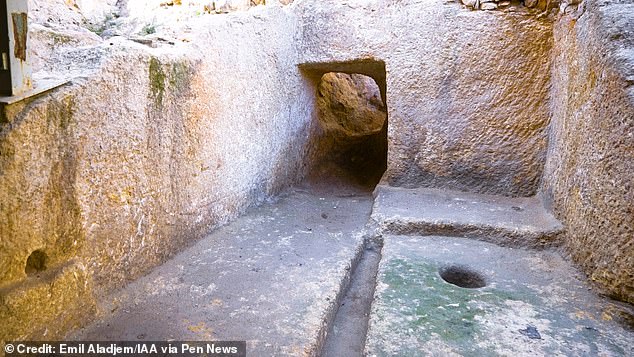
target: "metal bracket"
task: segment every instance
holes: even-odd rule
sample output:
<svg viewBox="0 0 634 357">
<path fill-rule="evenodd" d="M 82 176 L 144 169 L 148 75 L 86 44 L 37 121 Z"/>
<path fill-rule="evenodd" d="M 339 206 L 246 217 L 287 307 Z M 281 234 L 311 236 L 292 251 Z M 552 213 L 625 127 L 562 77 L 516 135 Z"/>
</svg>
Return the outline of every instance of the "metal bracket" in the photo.
<svg viewBox="0 0 634 357">
<path fill-rule="evenodd" d="M 8 96 L 0 96 L 0 105 L 10 105 L 16 103 L 25 99 L 39 95 L 56 88 L 61 86 L 70 82 L 70 79 L 42 79 L 34 82 L 34 86 L 33 88 L 18 95 Z"/>
<path fill-rule="evenodd" d="M 47 78 L 39 80 L 35 83 L 32 78 L 28 47 L 28 1 L 20 0 L 0 0 L 0 106 L 3 107 L 58 87 L 70 81 L 64 80 Z"/>
<path fill-rule="evenodd" d="M 32 89 L 31 70 L 28 57 L 28 2 L 21 0 L 0 0 L 0 95 L 7 96 L 18 95 Z"/>
</svg>

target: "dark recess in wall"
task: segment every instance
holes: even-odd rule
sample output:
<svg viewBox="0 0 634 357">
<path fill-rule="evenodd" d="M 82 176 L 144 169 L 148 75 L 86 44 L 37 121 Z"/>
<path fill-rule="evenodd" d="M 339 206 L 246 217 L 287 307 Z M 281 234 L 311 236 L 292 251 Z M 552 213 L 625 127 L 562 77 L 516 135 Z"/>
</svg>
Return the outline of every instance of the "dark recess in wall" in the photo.
<svg viewBox="0 0 634 357">
<path fill-rule="evenodd" d="M 364 75 L 353 73 L 329 72 L 322 75 L 317 88 L 316 100 L 319 129 L 319 159 L 311 175 L 317 180 L 334 184 L 344 185 L 370 192 L 380 180 L 387 167 L 387 112 L 380 90 L 374 79 Z"/>
</svg>

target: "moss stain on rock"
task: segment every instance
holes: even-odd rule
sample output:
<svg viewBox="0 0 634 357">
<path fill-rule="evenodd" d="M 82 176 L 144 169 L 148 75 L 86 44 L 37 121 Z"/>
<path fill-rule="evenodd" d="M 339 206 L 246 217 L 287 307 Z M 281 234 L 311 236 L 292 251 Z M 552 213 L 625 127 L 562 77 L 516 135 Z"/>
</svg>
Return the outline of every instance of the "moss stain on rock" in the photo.
<svg viewBox="0 0 634 357">
<path fill-rule="evenodd" d="M 68 35 L 62 33 L 56 32 L 52 32 L 51 31 L 50 36 L 52 40 L 55 45 L 67 45 L 73 42 L 76 42 L 74 38 Z"/>
<path fill-rule="evenodd" d="M 175 62 L 171 67 L 169 78 L 169 85 L 171 90 L 177 94 L 184 93 L 188 88 L 192 75 L 192 69 L 187 61 L 181 61 L 179 62 Z"/>
<path fill-rule="evenodd" d="M 493 351 L 474 345 L 473 341 L 486 337 L 481 330 L 479 318 L 484 318 L 487 313 L 487 306 L 499 306 L 510 300 L 518 301 L 536 298 L 523 294 L 504 291 L 493 288 L 472 289 L 460 288 L 444 282 L 438 273 L 439 265 L 421 261 L 413 262 L 403 259 L 393 259 L 385 266 L 383 281 L 389 286 L 382 294 L 379 310 L 384 310 L 387 315 L 404 317 L 392 326 L 395 330 L 421 342 L 434 340 L 438 338 L 463 356 L 476 356 L 491 355 Z M 414 356 L 416 351 L 410 351 Z"/>
<path fill-rule="evenodd" d="M 158 107 L 162 107 L 163 101 L 165 90 L 165 86 L 166 76 L 163 70 L 161 62 L 156 58 L 152 57 L 149 62 L 149 73 L 150 95 L 150 99 L 152 99 L 154 103 Z"/>
</svg>

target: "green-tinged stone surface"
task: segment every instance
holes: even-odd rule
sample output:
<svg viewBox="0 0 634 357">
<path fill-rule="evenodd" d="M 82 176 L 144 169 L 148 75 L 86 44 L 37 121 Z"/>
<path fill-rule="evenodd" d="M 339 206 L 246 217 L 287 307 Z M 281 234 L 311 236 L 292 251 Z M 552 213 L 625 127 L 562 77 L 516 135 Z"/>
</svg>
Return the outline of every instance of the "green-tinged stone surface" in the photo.
<svg viewBox="0 0 634 357">
<path fill-rule="evenodd" d="M 390 288 L 384 292 L 383 299 L 387 306 L 388 311 L 397 311 L 403 318 L 402 325 L 405 329 L 405 336 L 411 337 L 431 339 L 436 336 L 454 345 L 461 354 L 472 355 L 479 355 L 482 351 L 472 345 L 473 339 L 481 336 L 480 326 L 476 322 L 476 317 L 483 317 L 486 313 L 484 304 L 496 305 L 506 300 L 519 299 L 511 293 L 493 289 L 489 291 L 478 289 L 470 289 L 460 288 L 444 282 L 437 273 L 440 267 L 436 264 L 423 261 L 413 262 L 401 259 L 395 259 L 385 268 L 384 281 Z M 417 351 L 404 351 L 409 354 Z"/>
<path fill-rule="evenodd" d="M 405 237 L 391 236 L 386 238 L 367 340 L 366 351 L 370 356 L 385 356 L 458 355 L 465 356 L 578 355 L 597 354 L 613 356 L 626 356 L 634 352 L 632 333 L 627 326 L 618 323 L 612 316 L 631 314 L 629 307 L 603 300 L 589 291 L 582 281 L 581 275 L 564 263 L 562 258 L 551 252 L 537 252 L 504 248 L 487 243 L 457 238 L 437 237 Z M 488 286 L 476 289 L 462 288 L 444 281 L 439 274 L 440 268 L 456 264 L 484 275 Z M 540 338 L 530 338 L 527 329 L 537 329 Z"/>
<path fill-rule="evenodd" d="M 150 84 L 151 98 L 154 102 L 157 107 L 161 106 L 163 102 L 163 98 L 165 90 L 165 84 L 166 76 L 162 68 L 161 62 L 156 58 L 152 57 L 149 62 L 149 80 Z"/>
</svg>

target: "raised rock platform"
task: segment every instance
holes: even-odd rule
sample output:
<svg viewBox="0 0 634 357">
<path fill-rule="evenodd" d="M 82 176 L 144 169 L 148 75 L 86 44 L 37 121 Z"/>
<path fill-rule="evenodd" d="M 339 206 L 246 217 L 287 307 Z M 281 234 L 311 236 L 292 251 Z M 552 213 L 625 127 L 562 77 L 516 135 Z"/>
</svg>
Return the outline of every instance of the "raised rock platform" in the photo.
<svg viewBox="0 0 634 357">
<path fill-rule="evenodd" d="M 73 334 L 68 338 L 82 340 L 247 340 L 247 356 L 310 356 L 319 354 L 329 325 L 333 319 L 351 273 L 363 250 L 364 242 L 361 231 L 368 220 L 372 201 L 369 195 L 343 197 L 295 192 L 274 203 L 264 205 L 211 234 L 146 276 L 134 282 L 123 290 L 107 298 L 101 308 L 103 316 L 91 325 Z"/>
<path fill-rule="evenodd" d="M 489 243 L 452 237 L 423 237 L 387 236 L 384 243 L 366 345 L 366 355 L 372 356 L 634 356 L 634 340 L 632 336 L 631 306 L 599 298 L 585 283 L 585 278 L 554 252 L 525 250 L 500 247 Z M 452 265 L 465 268 L 481 275 L 487 286 L 473 289 L 459 287 L 442 280 L 439 270 Z"/>
<path fill-rule="evenodd" d="M 558 244 L 557 237 L 563 230 L 563 226 L 544 207 L 542 203 L 537 197 L 523 198 L 514 198 L 454 191 L 423 188 L 407 189 L 381 185 L 376 188 L 372 219 L 378 224 L 379 234 L 426 235 L 459 236 L 484 240 L 504 246 L 541 248 Z"/>
</svg>

